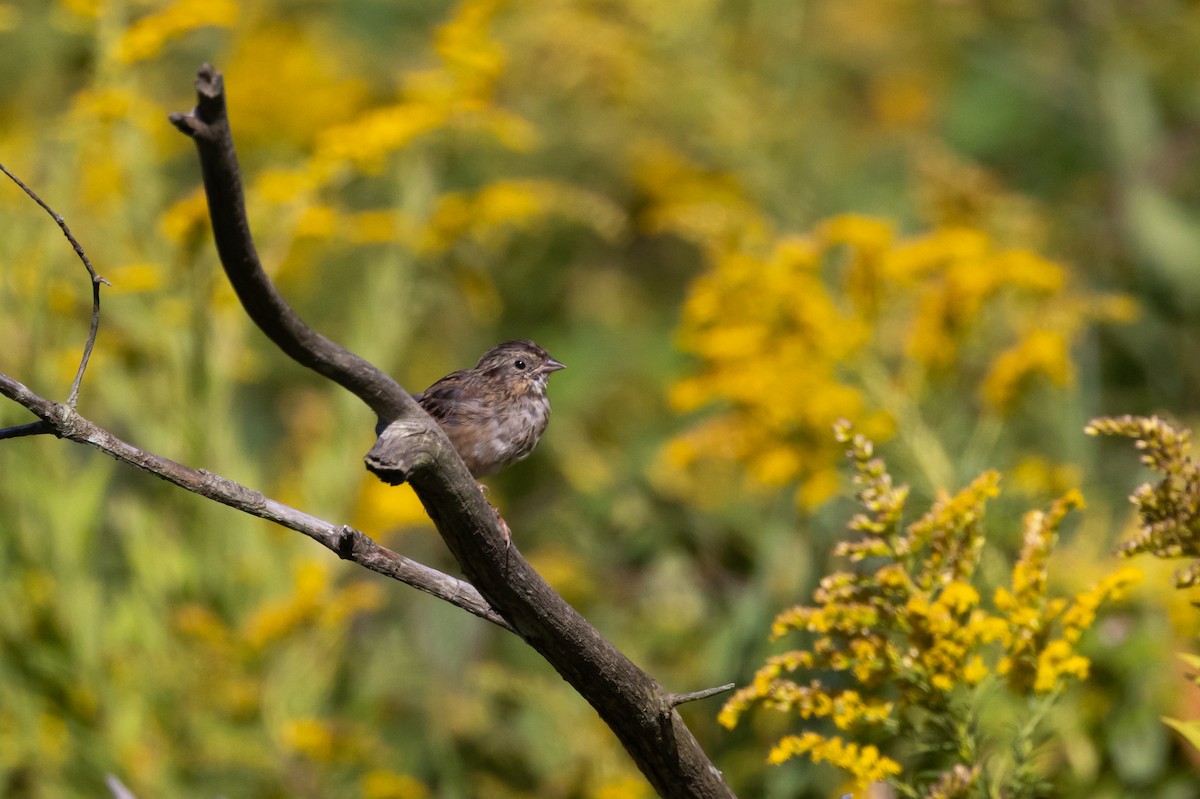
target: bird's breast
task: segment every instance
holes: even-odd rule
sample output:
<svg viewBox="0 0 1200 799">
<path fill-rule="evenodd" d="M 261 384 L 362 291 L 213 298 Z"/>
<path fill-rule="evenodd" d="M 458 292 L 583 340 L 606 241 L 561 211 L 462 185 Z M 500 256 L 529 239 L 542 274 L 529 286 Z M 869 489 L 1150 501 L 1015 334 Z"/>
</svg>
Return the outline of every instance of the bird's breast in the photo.
<svg viewBox="0 0 1200 799">
<path fill-rule="evenodd" d="M 501 468 L 524 458 L 533 450 L 548 424 L 549 404 L 545 399 L 528 398 L 494 405 L 491 414 L 475 416 L 461 424 L 442 424 L 458 452 L 474 476 L 481 477 L 492 474 Z"/>
</svg>

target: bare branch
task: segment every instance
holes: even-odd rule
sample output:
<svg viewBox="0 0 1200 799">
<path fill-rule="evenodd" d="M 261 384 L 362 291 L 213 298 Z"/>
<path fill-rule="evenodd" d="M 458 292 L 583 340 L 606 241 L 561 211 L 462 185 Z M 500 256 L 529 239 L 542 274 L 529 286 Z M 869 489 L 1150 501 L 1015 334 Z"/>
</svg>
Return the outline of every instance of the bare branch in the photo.
<svg viewBox="0 0 1200 799">
<path fill-rule="evenodd" d="M 668 702 L 673 707 L 690 702 L 700 700 L 724 693 L 734 689 L 736 685 L 735 683 L 729 683 L 727 684 L 684 694 L 679 694 L 673 693 L 668 695 Z"/>
<path fill-rule="evenodd" d="M 254 490 L 206 470 L 196 470 L 139 448 L 120 439 L 81 416 L 67 405 L 45 399 L 6 375 L 0 374 L 0 393 L 25 407 L 41 418 L 44 425 L 57 436 L 91 446 L 121 461 L 135 466 L 191 492 L 304 534 L 346 559 L 432 595 L 506 629 L 512 629 L 470 584 L 419 563 L 381 546 L 358 530 L 333 524 L 271 499 Z"/>
<path fill-rule="evenodd" d="M 92 313 L 89 330 L 79 365 L 66 403 L 72 408 L 76 407 L 81 383 L 92 352 L 98 331 L 100 308 L 100 284 L 112 285 L 97 273 L 82 247 L 72 234 L 63 217 L 56 212 L 31 189 L 0 163 L 0 170 L 8 177 L 53 218 L 60 228 L 87 270 L 91 278 L 93 301 Z M 31 433 L 20 433 L 25 436 Z"/>
</svg>

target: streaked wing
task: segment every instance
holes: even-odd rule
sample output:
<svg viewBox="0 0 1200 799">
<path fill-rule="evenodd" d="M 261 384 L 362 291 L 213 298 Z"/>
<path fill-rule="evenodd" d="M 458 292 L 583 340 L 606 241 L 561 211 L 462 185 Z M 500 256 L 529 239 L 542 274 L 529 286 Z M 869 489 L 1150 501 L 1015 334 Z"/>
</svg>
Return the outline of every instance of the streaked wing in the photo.
<svg viewBox="0 0 1200 799">
<path fill-rule="evenodd" d="M 413 397 L 436 421 L 456 424 L 465 411 L 469 413 L 477 403 L 464 403 L 463 398 L 467 378 L 465 371 L 453 373 L 436 382 L 423 392 Z"/>
</svg>

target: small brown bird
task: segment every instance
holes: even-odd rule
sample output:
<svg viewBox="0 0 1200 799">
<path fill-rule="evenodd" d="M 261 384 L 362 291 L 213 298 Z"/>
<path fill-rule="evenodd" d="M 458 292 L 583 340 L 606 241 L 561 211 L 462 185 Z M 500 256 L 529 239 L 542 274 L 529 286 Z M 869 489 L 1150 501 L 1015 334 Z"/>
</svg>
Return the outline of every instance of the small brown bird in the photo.
<svg viewBox="0 0 1200 799">
<path fill-rule="evenodd" d="M 485 352 L 474 368 L 450 373 L 413 398 L 441 425 L 474 478 L 485 477 L 528 456 L 537 444 L 548 424 L 550 409 L 546 382 L 550 373 L 566 367 L 533 341 L 515 340 L 502 343 Z"/>
<path fill-rule="evenodd" d="M 528 456 L 538 442 L 548 423 L 550 410 L 547 388 L 548 374 L 566 367 L 536 343 L 524 339 L 502 342 L 485 353 L 474 368 L 453 372 L 413 397 L 439 423 L 474 478 L 485 477 Z M 365 459 L 369 469 L 386 482 L 393 484 L 405 481 L 405 475 L 395 467 L 385 431 L 380 429 L 380 438 Z"/>
</svg>

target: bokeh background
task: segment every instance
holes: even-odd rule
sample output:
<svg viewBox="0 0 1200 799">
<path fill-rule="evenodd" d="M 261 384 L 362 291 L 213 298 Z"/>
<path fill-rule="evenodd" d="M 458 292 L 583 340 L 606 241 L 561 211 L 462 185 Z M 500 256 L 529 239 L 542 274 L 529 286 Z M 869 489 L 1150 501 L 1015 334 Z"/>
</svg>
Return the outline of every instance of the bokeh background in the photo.
<svg viewBox="0 0 1200 799">
<path fill-rule="evenodd" d="M 193 148 L 164 118 L 192 107 L 194 69 L 208 61 L 224 70 L 259 252 L 284 293 L 314 326 L 418 390 L 505 338 L 534 338 L 570 367 L 550 381 L 555 418 L 534 457 L 489 481 L 522 551 L 562 594 L 671 691 L 747 680 L 767 655 L 770 618 L 809 595 L 852 511 L 830 424 L 846 415 L 875 437 L 916 500 L 959 487 L 989 466 L 1004 473 L 1004 494 L 992 507 L 985 564 L 999 583 L 1020 543 L 1020 513 L 1079 485 L 1089 505 L 1067 529 L 1050 574 L 1070 592 L 1115 568 L 1112 548 L 1130 522 L 1125 496 L 1143 475 L 1127 443 L 1087 440 L 1081 429 L 1091 415 L 1162 412 L 1192 422 L 1200 380 L 1200 4 L 1169 0 L 1121 3 L 834 0 L 461 0 L 10 0 L 0 3 L 0 159 L 62 213 L 111 287 L 79 410 L 143 448 L 239 481 L 449 572 L 457 569 L 408 491 L 379 485 L 361 467 L 375 421 L 357 401 L 282 357 L 243 317 L 215 262 Z M 591 709 L 517 639 L 425 596 L 344 563 L 305 539 L 184 493 L 85 449 L 42 437 L 0 445 L 0 795 L 94 798 L 111 772 L 141 797 L 650 797 L 649 789 Z M 1060 797 L 1193 797 L 1196 757 L 1158 718 L 1200 718 L 1178 651 L 1195 651 L 1196 611 L 1170 584 L 1170 566 L 1140 562 L 1148 574 L 1140 593 L 1101 622 L 1086 644 L 1093 675 L 1049 717 L 1045 759 Z M 60 231 L 14 185 L 0 185 L 0 370 L 50 397 L 65 398 L 86 331 L 91 291 Z M 767 767 L 769 744 L 799 722 L 764 713 L 727 732 L 711 699 L 681 711 L 741 797 L 827 797 L 845 788 L 837 772 L 798 761 Z M 28 422 L 21 408 L 5 404 L 0 424 Z"/>
</svg>

